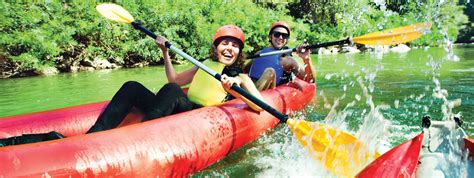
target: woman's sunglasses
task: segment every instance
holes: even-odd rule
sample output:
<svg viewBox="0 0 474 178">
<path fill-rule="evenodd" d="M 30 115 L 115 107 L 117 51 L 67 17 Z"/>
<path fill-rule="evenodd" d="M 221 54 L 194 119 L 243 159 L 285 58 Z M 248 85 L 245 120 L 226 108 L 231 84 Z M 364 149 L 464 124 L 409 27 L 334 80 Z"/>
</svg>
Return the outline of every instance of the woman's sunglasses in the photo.
<svg viewBox="0 0 474 178">
<path fill-rule="evenodd" d="M 274 32 L 272 34 L 274 38 L 277 38 L 281 37 L 285 39 L 288 39 L 289 38 L 289 34 L 286 33 Z"/>
</svg>

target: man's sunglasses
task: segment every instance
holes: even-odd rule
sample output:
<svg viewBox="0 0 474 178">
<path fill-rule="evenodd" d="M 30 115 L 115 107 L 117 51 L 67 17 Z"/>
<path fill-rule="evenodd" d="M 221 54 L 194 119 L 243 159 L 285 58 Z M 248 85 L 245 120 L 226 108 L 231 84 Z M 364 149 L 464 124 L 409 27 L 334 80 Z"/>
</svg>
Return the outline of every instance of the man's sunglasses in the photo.
<svg viewBox="0 0 474 178">
<path fill-rule="evenodd" d="M 288 39 L 289 38 L 289 34 L 286 33 L 274 32 L 272 34 L 274 38 L 277 38 L 281 37 L 285 39 Z"/>
</svg>

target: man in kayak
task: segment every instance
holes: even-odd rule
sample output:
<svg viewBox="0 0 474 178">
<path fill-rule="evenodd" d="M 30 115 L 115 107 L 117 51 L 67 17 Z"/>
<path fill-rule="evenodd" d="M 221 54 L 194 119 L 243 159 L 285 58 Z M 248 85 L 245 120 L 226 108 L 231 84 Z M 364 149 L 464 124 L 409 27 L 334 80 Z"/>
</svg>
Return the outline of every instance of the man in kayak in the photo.
<svg viewBox="0 0 474 178">
<path fill-rule="evenodd" d="M 169 55 L 168 48 L 164 46 L 167 39 L 161 36 L 156 37 L 156 42 L 161 49 L 163 53 L 166 75 L 169 82 L 160 89 L 156 95 L 139 83 L 134 81 L 128 81 L 121 87 L 101 114 L 94 125 L 86 133 L 96 132 L 115 128 L 121 123 L 133 107 L 137 108 L 143 112 L 145 116 L 142 121 L 148 121 L 173 114 L 187 111 L 196 108 L 220 104 L 232 98 L 232 96 L 240 98 L 245 102 L 254 110 L 261 111 L 262 109 L 248 100 L 240 96 L 237 92 L 230 90 L 231 84 L 237 84 L 254 96 L 263 101 L 263 98 L 251 80 L 247 75 L 242 73 L 242 50 L 244 46 L 244 33 L 239 27 L 232 25 L 226 25 L 219 28 L 214 35 L 212 42 L 210 59 L 203 63 L 210 68 L 221 73 L 222 77 L 221 81 L 217 81 L 211 76 L 195 66 L 178 74 L 173 67 Z M 62 138 L 63 136 L 56 132 L 52 133 L 38 134 L 32 134 L 4 139 L 0 139 L 0 146 L 15 145 Z M 180 86 L 190 84 L 188 94 L 184 93 Z"/>
<path fill-rule="evenodd" d="M 289 54 L 278 54 L 256 58 L 251 61 L 249 73 L 256 86 L 260 91 L 273 88 L 281 84 L 289 82 L 291 79 L 291 74 L 293 74 L 297 77 L 306 81 L 311 82 L 315 82 L 315 72 L 312 66 L 310 55 L 312 50 L 306 49 L 306 45 L 301 45 L 297 47 L 297 54 L 304 61 L 304 66 L 302 66 Z M 291 32 L 289 25 L 284 22 L 280 21 L 273 24 L 270 29 L 268 35 L 270 46 L 264 48 L 258 52 L 260 54 L 287 49 L 286 45 L 290 36 Z"/>
</svg>

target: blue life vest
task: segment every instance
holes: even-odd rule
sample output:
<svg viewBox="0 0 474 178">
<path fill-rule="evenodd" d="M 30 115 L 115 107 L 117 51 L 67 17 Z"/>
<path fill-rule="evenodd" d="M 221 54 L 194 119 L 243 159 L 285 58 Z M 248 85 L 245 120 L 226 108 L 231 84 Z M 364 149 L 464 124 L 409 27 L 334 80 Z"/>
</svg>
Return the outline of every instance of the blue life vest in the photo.
<svg viewBox="0 0 474 178">
<path fill-rule="evenodd" d="M 282 54 L 274 54 L 276 55 L 265 56 L 253 59 L 253 60 L 249 73 L 250 77 L 255 79 L 259 79 L 263 73 L 265 69 L 270 67 L 274 69 L 275 70 L 276 78 L 276 85 L 278 85 L 282 82 L 283 74 L 284 76 L 284 71 L 281 65 L 280 64 L 280 58 Z M 265 48 L 261 50 L 261 53 L 265 53 L 275 51 L 279 51 L 271 48 Z"/>
</svg>

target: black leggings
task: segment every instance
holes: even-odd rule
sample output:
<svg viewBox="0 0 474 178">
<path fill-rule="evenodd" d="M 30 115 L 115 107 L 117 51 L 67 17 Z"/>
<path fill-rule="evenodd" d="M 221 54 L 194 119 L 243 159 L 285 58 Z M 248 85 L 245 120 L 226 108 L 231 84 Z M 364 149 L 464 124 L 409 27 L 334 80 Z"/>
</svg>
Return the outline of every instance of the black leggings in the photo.
<svg viewBox="0 0 474 178">
<path fill-rule="evenodd" d="M 142 121 L 147 121 L 173 114 L 190 110 L 199 106 L 192 103 L 187 97 L 180 87 L 180 86 L 174 83 L 169 83 L 163 86 L 156 95 L 139 83 L 134 81 L 128 81 L 122 85 L 118 92 L 114 95 L 112 99 L 105 109 L 101 114 L 96 122 L 87 133 L 89 133 L 116 128 L 124 119 L 133 107 L 140 109 L 145 115 Z"/>
</svg>

